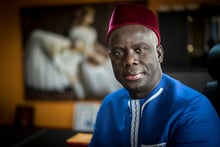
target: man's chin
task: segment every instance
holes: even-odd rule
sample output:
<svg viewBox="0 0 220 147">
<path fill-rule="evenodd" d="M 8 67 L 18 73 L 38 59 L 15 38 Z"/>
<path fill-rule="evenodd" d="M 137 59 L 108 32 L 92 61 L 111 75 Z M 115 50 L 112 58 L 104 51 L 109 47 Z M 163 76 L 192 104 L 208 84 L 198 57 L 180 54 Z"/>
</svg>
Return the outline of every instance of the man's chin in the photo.
<svg viewBox="0 0 220 147">
<path fill-rule="evenodd" d="M 137 93 L 140 89 L 141 90 L 142 85 L 141 87 L 140 83 L 131 83 L 133 84 L 129 84 L 124 87 L 130 91 L 137 91 Z"/>
</svg>

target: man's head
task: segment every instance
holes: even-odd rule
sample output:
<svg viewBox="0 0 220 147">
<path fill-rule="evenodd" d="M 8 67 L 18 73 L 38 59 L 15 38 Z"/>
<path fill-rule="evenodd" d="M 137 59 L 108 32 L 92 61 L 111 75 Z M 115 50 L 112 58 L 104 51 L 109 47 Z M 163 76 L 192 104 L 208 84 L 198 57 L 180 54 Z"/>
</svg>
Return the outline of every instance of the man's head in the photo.
<svg viewBox="0 0 220 147">
<path fill-rule="evenodd" d="M 109 53 L 111 60 L 114 72 L 116 78 L 129 92 L 133 98 L 143 98 L 153 90 L 160 80 L 162 73 L 160 65 L 163 59 L 163 51 L 161 46 L 159 45 L 160 39 L 158 26 L 156 18 L 152 11 L 142 6 L 134 4 L 123 3 L 119 3 L 115 8 L 112 14 L 109 26 L 109 30 L 107 35 L 107 39 L 109 44 Z M 152 21 L 149 22 L 142 20 L 139 21 L 140 18 L 147 19 L 149 14 Z M 128 12 L 129 10 L 129 14 L 121 14 L 119 13 Z M 127 19 L 124 22 L 124 17 Z M 133 14 L 139 15 L 137 16 Z M 119 20 L 122 19 L 123 21 Z"/>
</svg>

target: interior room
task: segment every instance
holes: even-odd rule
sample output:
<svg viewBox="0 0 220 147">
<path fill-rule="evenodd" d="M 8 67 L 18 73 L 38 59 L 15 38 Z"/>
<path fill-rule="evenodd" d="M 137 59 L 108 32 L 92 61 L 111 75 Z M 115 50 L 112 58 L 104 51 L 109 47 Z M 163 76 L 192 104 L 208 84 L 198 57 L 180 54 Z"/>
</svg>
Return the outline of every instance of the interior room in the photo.
<svg viewBox="0 0 220 147">
<path fill-rule="evenodd" d="M 68 17 L 61 17 L 71 10 L 76 9 L 80 6 L 89 5 L 94 6 L 96 13 L 96 21 L 93 25 L 97 29 L 98 39 L 104 47 L 108 48 L 105 39 L 106 28 L 107 22 L 103 21 L 105 15 L 109 17 L 112 7 L 119 0 L 22 0 L 18 1 L 12 0 L 2 0 L 0 7 L 0 31 L 1 35 L 0 44 L 0 65 L 1 69 L 0 74 L 0 126 L 1 146 L 14 146 L 18 147 L 25 146 L 54 146 L 61 147 L 66 146 L 66 140 L 74 135 L 78 132 L 87 132 L 91 133 L 96 113 L 103 98 L 109 91 L 101 90 L 103 93 L 96 95 L 90 91 L 82 96 L 81 93 L 73 93 L 80 87 L 71 87 L 71 91 L 67 86 L 67 91 L 62 89 L 58 92 L 38 91 L 31 89 L 26 82 L 26 64 L 24 51 L 25 45 L 32 30 L 39 28 L 55 32 L 63 36 L 67 36 L 67 31 L 58 25 L 68 25 L 63 22 L 69 22 Z M 212 46 L 220 42 L 220 14 L 219 10 L 220 4 L 219 0 L 183 0 L 179 1 L 171 0 L 130 0 L 130 1 L 144 4 L 154 11 L 158 15 L 161 34 L 161 43 L 163 46 L 166 58 L 162 64 L 164 72 L 176 78 L 199 91 L 202 93 L 206 83 L 215 80 L 208 74 L 206 62 L 208 53 Z M 48 16 L 54 15 L 50 22 L 44 14 L 54 11 Z M 77 78 L 70 82 L 79 82 Z M 55 7 L 57 9 L 63 11 L 55 11 Z M 92 68 L 88 73 L 93 72 Z M 89 89 L 94 88 L 92 85 Z M 62 22 L 58 21 L 62 18 Z M 109 6 L 104 8 L 102 6 Z"/>
</svg>

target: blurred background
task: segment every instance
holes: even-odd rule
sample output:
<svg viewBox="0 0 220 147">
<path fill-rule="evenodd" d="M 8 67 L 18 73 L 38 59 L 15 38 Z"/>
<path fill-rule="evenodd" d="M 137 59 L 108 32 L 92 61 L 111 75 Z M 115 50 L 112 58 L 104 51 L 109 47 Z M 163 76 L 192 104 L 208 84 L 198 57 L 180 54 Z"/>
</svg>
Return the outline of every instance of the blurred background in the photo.
<svg viewBox="0 0 220 147">
<path fill-rule="evenodd" d="M 112 6 L 118 0 L 18 0 L 2 0 L 0 7 L 0 87 L 0 117 L 1 137 L 8 136 L 3 134 L 10 132 L 17 134 L 8 128 L 17 126 L 23 128 L 36 128 L 37 136 L 47 133 L 48 136 L 53 130 L 67 131 L 61 133 L 53 132 L 52 134 L 64 141 L 75 133 L 75 126 L 76 122 L 75 117 L 80 113 L 88 116 L 96 114 L 88 114 L 87 111 L 96 111 L 103 97 L 97 99 L 92 96 L 87 95 L 84 99 L 79 100 L 74 98 L 66 99 L 64 94 L 60 96 L 64 98 L 55 100 L 47 99 L 38 99 L 33 94 L 34 99 L 30 98 L 26 99 L 27 93 L 26 88 L 24 68 L 24 44 L 29 34 L 33 28 L 26 28 L 24 20 L 24 14 L 30 19 L 32 15 L 26 15 L 35 8 L 43 7 L 54 8 L 69 6 L 75 7 L 79 5 L 85 5 L 90 4 L 95 6 L 103 11 L 102 13 L 106 13 L 110 14 Z M 214 80 L 207 71 L 206 61 L 209 50 L 220 41 L 220 0 L 183 0 L 179 1 L 173 0 L 155 0 L 137 1 L 133 0 L 133 2 L 139 2 L 144 4 L 154 11 L 158 15 L 161 34 L 161 43 L 163 46 L 165 54 L 165 59 L 162 65 L 165 72 L 178 79 L 184 83 L 202 92 L 207 82 Z M 94 26 L 98 32 L 98 39 L 103 45 L 107 47 L 105 40 L 106 22 L 95 22 Z M 8 146 L 12 146 L 28 136 L 34 135 L 30 132 L 26 132 L 22 137 L 12 137 L 10 133 L 7 135 L 15 140 Z M 78 105 L 80 103 L 92 104 L 87 110 L 84 105 L 80 111 L 85 111 L 85 113 L 79 112 Z M 65 29 L 56 28 L 52 31 L 64 35 L 68 34 Z M 100 4 L 111 4 L 105 12 L 105 8 L 99 8 Z M 100 10 L 95 16 L 102 17 Z M 67 25 L 58 21 L 56 27 L 58 24 Z M 35 21 L 32 27 L 37 25 Z M 66 14 L 55 14 L 60 16 Z M 83 131 L 89 131 L 82 128 Z"/>
</svg>

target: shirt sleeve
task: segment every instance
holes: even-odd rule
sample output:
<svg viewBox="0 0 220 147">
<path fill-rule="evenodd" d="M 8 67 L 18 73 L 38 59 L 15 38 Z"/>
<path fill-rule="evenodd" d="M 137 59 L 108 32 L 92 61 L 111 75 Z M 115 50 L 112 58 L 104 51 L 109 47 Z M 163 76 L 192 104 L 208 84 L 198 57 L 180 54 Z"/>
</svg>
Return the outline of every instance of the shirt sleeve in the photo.
<svg viewBox="0 0 220 147">
<path fill-rule="evenodd" d="M 171 145 L 173 147 L 220 147 L 220 120 L 218 115 L 214 108 L 208 99 L 200 96 L 195 98 L 190 101 L 189 102 L 180 118 L 179 119 L 176 126 L 176 130 L 175 130 Z"/>
</svg>

